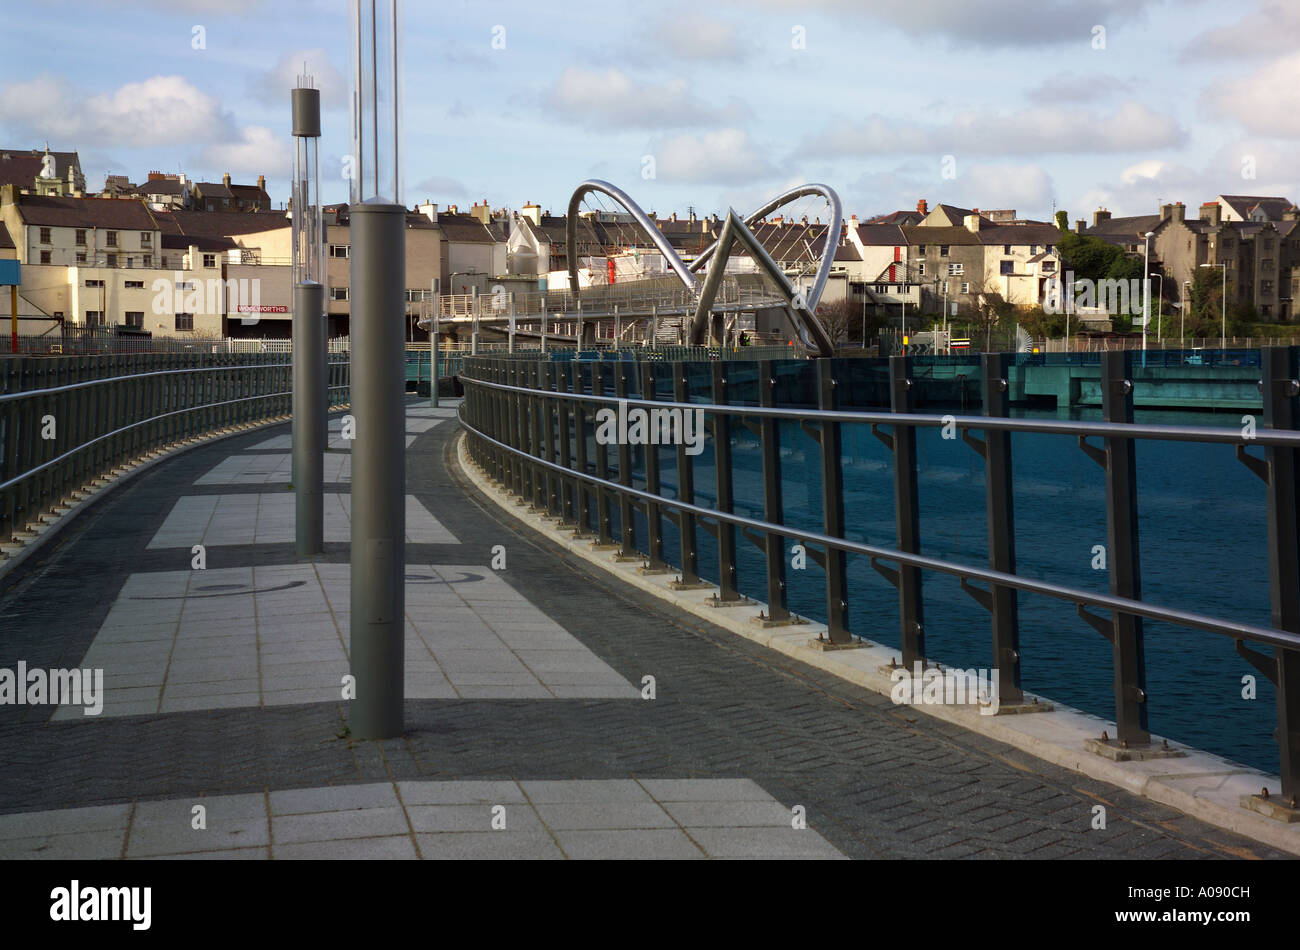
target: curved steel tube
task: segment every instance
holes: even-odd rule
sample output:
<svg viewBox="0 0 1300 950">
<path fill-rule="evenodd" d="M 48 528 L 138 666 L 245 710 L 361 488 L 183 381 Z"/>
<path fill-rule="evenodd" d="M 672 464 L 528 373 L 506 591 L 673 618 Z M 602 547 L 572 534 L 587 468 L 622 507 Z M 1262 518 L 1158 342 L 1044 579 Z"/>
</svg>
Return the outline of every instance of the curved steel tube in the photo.
<svg viewBox="0 0 1300 950">
<path fill-rule="evenodd" d="M 647 232 L 655 246 L 664 256 L 665 260 L 689 290 L 693 292 L 698 288 L 696 279 L 655 224 L 626 192 L 609 182 L 593 179 L 582 182 L 574 192 L 570 200 L 566 221 L 566 236 L 570 289 L 575 295 L 578 291 L 577 262 L 577 220 L 579 204 L 585 195 L 592 192 L 601 192 L 613 198 L 620 203 Z"/>
</svg>

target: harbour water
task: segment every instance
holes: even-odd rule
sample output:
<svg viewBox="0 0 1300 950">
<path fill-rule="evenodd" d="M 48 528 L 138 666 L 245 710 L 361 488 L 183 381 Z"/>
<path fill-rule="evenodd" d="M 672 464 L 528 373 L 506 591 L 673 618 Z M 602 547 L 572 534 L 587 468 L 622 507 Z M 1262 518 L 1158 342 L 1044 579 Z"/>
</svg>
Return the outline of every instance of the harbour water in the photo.
<svg viewBox="0 0 1300 950">
<path fill-rule="evenodd" d="M 1270 626 L 1264 487 L 1235 457 L 1231 446 L 1142 441 L 1137 442 L 1142 598 L 1151 602 Z M 1144 634 L 1151 731 L 1271 772 L 1277 770 L 1274 687 L 1234 652 L 1230 637 L 1147 621 Z M 1096 546 L 1106 545 L 1104 472 L 1077 447 L 1075 437 L 1016 433 L 1013 437 L 1017 573 L 1086 589 L 1108 591 L 1108 572 L 1096 568 Z M 1024 593 L 1019 600 L 1023 686 L 1028 690 L 1108 719 L 1114 718 L 1111 647 L 1064 602 Z M 944 440 L 937 429 L 920 429 L 918 443 L 922 554 L 987 567 L 983 459 L 960 439 Z M 895 547 L 892 456 L 865 424 L 843 426 L 845 502 L 849 539 Z M 944 664 L 976 669 L 992 665 L 989 615 L 948 576 L 924 575 L 924 611 L 928 655 Z M 781 424 L 781 460 L 785 523 L 815 531 L 822 527 L 819 447 L 794 421 Z M 850 630 L 877 643 L 898 646 L 898 595 L 864 558 L 849 556 Z M 762 518 L 762 474 L 758 438 L 737 420 L 732 426 L 736 513 Z M 795 536 L 785 539 L 789 609 L 800 615 L 824 622 L 825 575 L 810 557 L 804 570 L 789 569 Z M 1241 412 L 1138 411 L 1135 422 L 1240 427 Z M 739 535 L 740 590 L 754 599 L 767 599 L 762 551 Z M 715 504 L 712 443 L 694 460 L 697 503 Z M 702 528 L 698 533 L 701 576 L 717 582 L 715 541 Z M 1098 410 L 1023 410 L 1012 414 L 1040 418 L 1100 419 Z M 664 494 L 676 494 L 675 451 L 660 448 Z M 665 550 L 674 562 L 679 537 L 665 520 Z M 1255 678 L 1255 699 L 1243 698 L 1243 676 Z M 979 406 L 922 409 L 978 415 Z M 694 399 L 706 401 L 706 388 L 693 378 Z M 638 515 L 638 538 L 644 539 L 645 522 Z"/>
</svg>

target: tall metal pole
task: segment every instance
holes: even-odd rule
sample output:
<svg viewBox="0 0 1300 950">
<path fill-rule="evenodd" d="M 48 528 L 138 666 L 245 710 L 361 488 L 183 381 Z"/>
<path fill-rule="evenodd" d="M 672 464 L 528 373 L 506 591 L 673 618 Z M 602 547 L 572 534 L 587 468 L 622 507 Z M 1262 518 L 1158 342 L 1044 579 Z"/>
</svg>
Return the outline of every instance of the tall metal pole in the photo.
<svg viewBox="0 0 1300 950">
<path fill-rule="evenodd" d="M 351 392 L 356 431 L 352 457 L 351 588 L 351 667 L 356 687 L 350 725 L 354 737 L 365 739 L 393 738 L 403 734 L 404 678 L 405 471 L 404 368 L 405 207 L 400 204 L 399 119 L 399 27 L 397 0 L 353 0 L 355 85 L 354 148 L 360 171 L 353 181 L 350 220 L 352 242 L 351 277 L 353 307 Z"/>
<path fill-rule="evenodd" d="M 1149 287 L 1150 283 L 1149 264 L 1149 249 L 1150 239 L 1154 236 L 1154 232 L 1146 232 L 1144 244 L 1143 330 L 1142 335 L 1142 366 L 1146 367 L 1147 333 L 1147 329 L 1149 322 Z"/>
<path fill-rule="evenodd" d="M 328 386 L 326 377 L 327 347 L 325 320 L 324 255 L 324 233 L 319 191 L 320 92 L 306 86 L 308 79 L 304 76 L 299 86 L 291 91 L 292 131 L 295 141 L 295 169 L 293 189 L 293 357 L 292 436 L 295 501 L 295 552 L 300 558 L 323 552 L 323 454 L 327 441 Z"/>
</svg>

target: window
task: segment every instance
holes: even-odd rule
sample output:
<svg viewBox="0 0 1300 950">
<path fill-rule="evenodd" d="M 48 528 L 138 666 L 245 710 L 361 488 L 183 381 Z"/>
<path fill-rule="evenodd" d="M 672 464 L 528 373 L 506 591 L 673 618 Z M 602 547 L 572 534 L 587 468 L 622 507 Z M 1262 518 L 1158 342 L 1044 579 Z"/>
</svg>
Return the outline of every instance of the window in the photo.
<svg viewBox="0 0 1300 950">
<path fill-rule="evenodd" d="M 87 256 L 85 252 L 77 252 L 75 256 L 76 262 L 78 264 L 85 264 L 87 261 Z"/>
<path fill-rule="evenodd" d="M 970 286 L 968 282 L 962 282 L 961 287 L 961 293 L 966 294 L 970 292 L 969 288 Z"/>
<path fill-rule="evenodd" d="M 1273 238 L 1268 238 L 1264 240 L 1264 250 L 1269 251 L 1273 250 Z"/>
<path fill-rule="evenodd" d="M 105 282 L 101 279 L 85 279 L 85 287 L 90 288 L 102 288 Z"/>
<path fill-rule="evenodd" d="M 217 266 L 216 259 L 217 255 L 214 253 L 203 253 L 203 267 L 206 269 L 212 269 Z"/>
<path fill-rule="evenodd" d="M 882 295 L 887 293 L 889 289 L 888 285 L 884 284 L 877 284 L 875 287 L 876 293 Z"/>
<path fill-rule="evenodd" d="M 144 281 L 139 281 L 129 280 L 124 282 L 124 289 L 144 289 Z"/>
<path fill-rule="evenodd" d="M 925 263 L 918 263 L 918 276 L 925 276 Z"/>
<path fill-rule="evenodd" d="M 140 245 L 143 247 L 147 247 L 152 246 L 152 232 L 141 232 L 140 237 Z"/>
<path fill-rule="evenodd" d="M 925 245 L 919 245 L 917 251 L 919 257 L 926 257 L 926 249 Z"/>
<path fill-rule="evenodd" d="M 111 267 L 118 267 L 118 254 L 106 254 L 106 266 Z"/>
<path fill-rule="evenodd" d="M 52 264 L 52 252 L 47 250 L 42 250 L 40 253 L 40 264 Z"/>
<path fill-rule="evenodd" d="M 144 254 L 142 261 L 142 266 L 147 268 L 153 266 L 153 256 L 150 254 Z"/>
<path fill-rule="evenodd" d="M 193 331 L 193 321 L 194 317 L 193 313 L 175 313 L 175 329 L 179 331 Z"/>
<path fill-rule="evenodd" d="M 143 328 L 144 311 L 127 311 L 125 314 L 125 325 L 130 327 Z"/>
<path fill-rule="evenodd" d="M 943 281 L 941 291 L 942 293 L 947 294 L 949 290 L 949 281 Z"/>
<path fill-rule="evenodd" d="M 1042 269 L 1044 273 L 1055 273 L 1055 261 L 1051 260 L 1046 260 L 1042 262 Z"/>
<path fill-rule="evenodd" d="M 106 238 L 105 242 L 108 247 L 118 247 L 118 232 L 110 230 L 111 231 L 106 231 Z"/>
<path fill-rule="evenodd" d="M 1012 245 L 1004 245 L 1004 254 L 1008 256 L 1013 255 Z"/>
<path fill-rule="evenodd" d="M 101 326 L 104 324 L 103 311 L 87 311 L 85 317 L 85 324 L 88 326 Z"/>
<path fill-rule="evenodd" d="M 47 227 L 40 227 L 40 243 L 44 244 L 48 244 L 52 243 L 52 239 L 51 228 Z"/>
<path fill-rule="evenodd" d="M 79 247 L 84 247 L 86 244 L 86 233 L 85 229 L 76 229 L 75 234 L 75 245 Z"/>
<path fill-rule="evenodd" d="M 1000 274 L 1005 275 L 1010 275 L 1014 274 L 1014 261 L 1010 260 L 1004 260 L 1000 262 Z"/>
<path fill-rule="evenodd" d="M 336 301 L 347 301 L 349 298 L 349 288 L 345 287 L 330 287 L 330 299 Z"/>
<path fill-rule="evenodd" d="M 1262 263 L 1262 269 L 1270 271 L 1274 268 L 1274 259 L 1264 259 Z"/>
<path fill-rule="evenodd" d="M 964 272 L 964 263 L 955 262 L 953 263 L 949 263 L 948 268 L 948 276 L 953 276 L 962 275 Z"/>
<path fill-rule="evenodd" d="M 329 256 L 333 258 L 349 258 L 350 245 L 329 245 Z"/>
<path fill-rule="evenodd" d="M 939 249 L 940 251 L 940 256 L 945 257 L 949 256 L 949 245 L 941 245 Z"/>
<path fill-rule="evenodd" d="M 1273 293 L 1273 282 L 1266 280 L 1261 282 L 1261 293 L 1266 296 L 1271 296 Z"/>
</svg>

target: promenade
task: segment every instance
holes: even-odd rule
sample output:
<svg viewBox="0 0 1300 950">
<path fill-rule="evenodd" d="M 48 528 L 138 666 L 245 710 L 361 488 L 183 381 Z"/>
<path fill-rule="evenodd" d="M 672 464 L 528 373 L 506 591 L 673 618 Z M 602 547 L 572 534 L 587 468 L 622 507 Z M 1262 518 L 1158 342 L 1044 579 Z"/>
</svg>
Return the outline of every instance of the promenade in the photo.
<svg viewBox="0 0 1300 950">
<path fill-rule="evenodd" d="M 0 704 L 0 858 L 269 858 L 1175 858 L 1284 857 L 1281 852 L 966 731 L 738 636 L 615 579 L 522 525 L 481 494 L 458 464 L 456 410 L 413 399 L 407 411 L 406 736 L 378 743 L 351 739 L 342 683 L 348 671 L 350 457 L 335 417 L 325 461 L 325 554 L 309 560 L 295 557 L 288 424 L 264 427 L 177 453 L 111 491 L 0 581 L 0 669 L 103 669 L 102 711 L 89 716 L 81 705 Z M 1106 829 L 1092 828 L 1097 804 L 1107 807 Z M 493 569 L 493 548 L 504 546 L 505 569 Z"/>
</svg>

